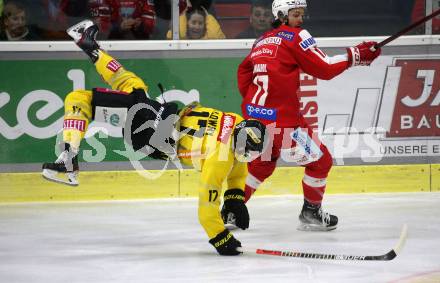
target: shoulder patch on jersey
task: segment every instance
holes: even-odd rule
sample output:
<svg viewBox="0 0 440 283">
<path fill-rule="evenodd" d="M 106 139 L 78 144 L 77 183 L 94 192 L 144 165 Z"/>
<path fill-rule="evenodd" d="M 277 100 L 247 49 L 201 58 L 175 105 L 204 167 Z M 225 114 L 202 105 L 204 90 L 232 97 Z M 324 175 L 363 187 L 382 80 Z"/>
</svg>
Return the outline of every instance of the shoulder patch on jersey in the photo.
<svg viewBox="0 0 440 283">
<path fill-rule="evenodd" d="M 311 47 L 315 47 L 317 45 L 316 41 L 307 30 L 302 30 L 299 34 L 299 35 L 302 40 L 299 44 L 304 51 L 305 51 Z"/>
<path fill-rule="evenodd" d="M 294 39 L 295 33 L 293 32 L 281 31 L 277 33 L 277 36 L 281 37 L 281 38 L 286 40 L 288 41 L 292 41 Z"/>
<path fill-rule="evenodd" d="M 263 45 L 281 45 L 281 38 L 274 36 L 270 37 L 268 37 L 261 40 L 257 43 L 256 42 L 255 47 L 259 47 Z"/>
</svg>

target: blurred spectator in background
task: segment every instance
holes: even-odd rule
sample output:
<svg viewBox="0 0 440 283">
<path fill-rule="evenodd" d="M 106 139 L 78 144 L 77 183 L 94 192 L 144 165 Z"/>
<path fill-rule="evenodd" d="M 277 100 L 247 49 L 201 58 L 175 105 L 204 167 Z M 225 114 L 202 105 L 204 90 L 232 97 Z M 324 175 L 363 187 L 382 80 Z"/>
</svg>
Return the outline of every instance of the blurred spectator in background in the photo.
<svg viewBox="0 0 440 283">
<path fill-rule="evenodd" d="M 25 8 L 20 2 L 16 1 L 7 1 L 4 6 L 1 17 L 0 40 L 14 41 L 25 40 L 37 40 L 40 38 L 37 30 L 32 26 L 28 25 L 27 20 L 27 13 Z"/>
<path fill-rule="evenodd" d="M 416 0 L 414 4 L 414 5 L 411 16 L 411 22 L 415 22 L 419 20 L 424 17 L 426 13 L 425 0 Z M 439 34 L 440 32 L 440 16 L 437 16 L 432 19 L 432 34 Z M 415 34 L 424 34 L 425 32 L 425 25 L 421 25 L 415 29 L 410 33 Z M 436 11 L 439 7 L 440 1 L 436 0 L 432 2 L 432 12 Z"/>
<path fill-rule="evenodd" d="M 204 9 L 200 8 L 190 8 L 187 12 L 186 17 L 187 15 L 187 27 L 186 38 L 189 39 L 202 39 L 206 34 L 206 18 L 207 14 Z"/>
<path fill-rule="evenodd" d="M 3 0 L 0 0 L 0 16 L 2 14 L 3 8 Z"/>
<path fill-rule="evenodd" d="M 250 26 L 245 30 L 238 35 L 237 38 L 257 38 L 261 36 L 265 32 L 271 29 L 271 24 L 274 19 L 273 19 L 271 7 L 271 1 L 265 0 L 253 0 L 251 8 L 251 14 L 249 19 L 250 21 Z"/>
<path fill-rule="evenodd" d="M 170 28 L 171 24 L 171 14 L 172 16 L 171 1 L 173 0 L 154 0 L 154 2 L 156 13 L 156 23 L 155 28 L 153 34 L 153 39 L 166 39 L 167 32 Z M 179 12 L 180 14 L 184 12 L 187 6 L 187 0 L 179 0 Z"/>
<path fill-rule="evenodd" d="M 109 38 L 110 31 L 112 26 L 112 7 L 110 1 L 102 0 L 88 0 L 88 10 L 91 18 L 97 25 L 99 29 L 99 32 L 97 36 L 97 40 L 104 40 Z"/>
<path fill-rule="evenodd" d="M 414 22 L 424 17 L 426 9 L 425 6 L 425 0 L 419 1 L 421 0 L 416 0 L 411 14 L 411 21 Z M 410 34 L 424 34 L 425 32 L 425 25 L 421 25 L 417 27 L 414 30 L 410 31 Z"/>
<path fill-rule="evenodd" d="M 68 40 L 69 38 L 65 31 L 68 27 L 88 16 L 87 5 L 87 0 L 48 0 L 32 1 L 26 0 L 29 7 L 32 7 L 33 15 L 36 11 L 33 9 L 38 9 L 38 1 L 43 6 L 45 22 L 39 22 L 38 24 L 45 30 L 44 34 L 44 38 L 48 40 Z"/>
<path fill-rule="evenodd" d="M 108 34 L 108 39 L 149 39 L 153 31 L 156 20 L 156 14 L 153 0 L 89 0 L 89 10 L 94 20 L 98 25 L 104 35 Z"/>
<path fill-rule="evenodd" d="M 225 36 L 218 22 L 215 17 L 209 14 L 205 6 L 200 3 L 202 1 L 198 1 L 198 5 L 193 5 L 191 1 L 187 0 L 186 8 L 180 15 L 179 19 L 180 39 L 224 39 Z M 167 39 L 172 39 L 172 32 L 170 29 L 167 34 Z M 201 36 L 198 34 L 202 32 Z M 206 2 L 210 4 L 210 1 Z"/>
</svg>

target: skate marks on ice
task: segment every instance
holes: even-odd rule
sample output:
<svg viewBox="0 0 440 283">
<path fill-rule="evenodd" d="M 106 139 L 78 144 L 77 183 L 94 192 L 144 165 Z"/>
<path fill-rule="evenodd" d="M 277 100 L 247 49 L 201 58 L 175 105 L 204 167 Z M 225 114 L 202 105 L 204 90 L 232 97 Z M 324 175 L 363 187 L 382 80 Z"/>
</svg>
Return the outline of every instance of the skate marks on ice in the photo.
<svg viewBox="0 0 440 283">
<path fill-rule="evenodd" d="M 440 232 L 439 210 L 440 194 L 436 193 L 405 194 L 326 196 L 324 206 L 338 215 L 341 220 L 339 228 L 330 232 L 302 232 L 296 230 L 302 199 L 298 197 L 264 197 L 252 199 L 249 203 L 251 221 L 249 230 L 233 230 L 234 234 L 245 248 L 255 247 L 284 251 L 306 251 L 312 253 L 331 253 L 355 255 L 374 254 L 386 251 L 394 245 L 402 223 L 409 223 L 409 232 L 406 246 L 394 260 L 385 262 L 370 261 L 320 260 L 274 256 L 250 255 L 245 254 L 237 257 L 223 257 L 218 255 L 209 243 L 204 231 L 197 222 L 197 199 L 135 201 L 50 203 L 42 204 L 0 205 L 0 282 L 227 282 L 231 280 L 239 282 L 284 282 L 288 280 L 298 282 L 395 282 L 440 269 L 440 245 L 437 238 Z"/>
</svg>

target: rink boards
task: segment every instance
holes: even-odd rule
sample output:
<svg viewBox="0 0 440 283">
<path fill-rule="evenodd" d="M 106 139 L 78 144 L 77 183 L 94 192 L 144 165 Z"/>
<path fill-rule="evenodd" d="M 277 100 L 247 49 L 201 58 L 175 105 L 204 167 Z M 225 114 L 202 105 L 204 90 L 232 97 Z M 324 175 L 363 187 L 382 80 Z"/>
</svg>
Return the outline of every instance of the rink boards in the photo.
<svg viewBox="0 0 440 283">
<path fill-rule="evenodd" d="M 83 171 L 80 175 L 80 186 L 74 187 L 49 182 L 42 178 L 40 173 L 0 173 L 0 202 L 66 201 L 117 200 L 157 198 L 181 198 L 197 196 L 199 173 L 194 170 L 168 170 L 161 172 L 152 170 L 140 172 L 133 171 Z M 440 191 L 440 164 L 422 164 L 420 165 L 391 165 L 369 166 L 335 166 L 330 173 L 327 184 L 327 194 L 347 193 L 434 192 Z M 302 194 L 301 180 L 304 168 L 299 167 L 278 167 L 270 178 L 265 181 L 258 191 L 258 195 Z M 153 179 L 148 179 L 159 175 L 160 177 Z"/>
</svg>

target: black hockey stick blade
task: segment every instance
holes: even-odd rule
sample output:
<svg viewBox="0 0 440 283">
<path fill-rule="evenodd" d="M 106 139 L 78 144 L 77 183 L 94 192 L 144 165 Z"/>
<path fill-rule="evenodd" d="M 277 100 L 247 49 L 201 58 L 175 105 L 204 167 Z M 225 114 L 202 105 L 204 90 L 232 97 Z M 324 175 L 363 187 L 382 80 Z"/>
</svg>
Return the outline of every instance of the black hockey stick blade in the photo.
<svg viewBox="0 0 440 283">
<path fill-rule="evenodd" d="M 401 36 L 405 34 L 416 27 L 422 24 L 440 14 L 440 9 L 437 10 L 429 15 L 424 17 L 410 25 L 393 35 L 380 42 L 373 47 L 370 48 L 373 52 L 377 49 L 382 47 L 387 44 Z"/>
<path fill-rule="evenodd" d="M 394 259 L 400 252 L 405 244 L 407 236 L 407 231 L 408 229 L 406 224 L 404 224 L 401 232 L 399 240 L 395 247 L 387 253 L 382 255 L 367 256 L 357 255 L 330 254 L 318 253 L 313 253 L 294 251 L 283 251 L 260 249 L 252 250 L 248 250 L 245 252 L 254 253 L 261 255 L 268 255 L 285 257 L 306 258 L 311 259 L 334 260 L 359 261 L 389 261 Z"/>
</svg>

